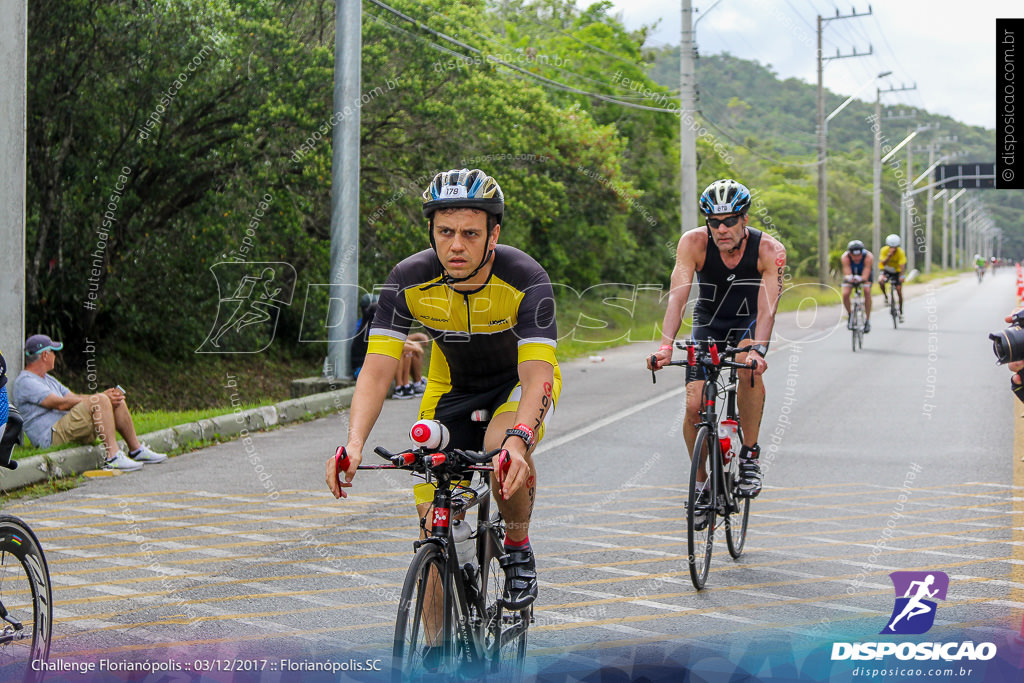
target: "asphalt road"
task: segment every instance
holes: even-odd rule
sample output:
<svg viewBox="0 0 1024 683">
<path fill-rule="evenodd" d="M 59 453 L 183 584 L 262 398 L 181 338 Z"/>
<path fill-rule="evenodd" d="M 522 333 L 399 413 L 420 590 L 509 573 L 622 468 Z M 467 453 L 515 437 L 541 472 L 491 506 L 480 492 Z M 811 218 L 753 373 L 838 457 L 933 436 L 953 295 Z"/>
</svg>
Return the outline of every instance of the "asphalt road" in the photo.
<svg viewBox="0 0 1024 683">
<path fill-rule="evenodd" d="M 564 365 L 564 393 L 538 456 L 539 494 L 531 536 L 537 555 L 542 589 L 530 635 L 530 670 L 555 678 L 603 667 L 620 669 L 628 679 L 658 666 L 704 672 L 705 681 L 741 666 L 759 676 L 851 680 L 850 663 L 827 662 L 832 642 L 877 639 L 893 608 L 892 570 L 944 571 L 951 581 L 928 638 L 995 642 L 1005 659 L 1022 624 L 1024 593 L 1020 527 L 1022 472 L 1014 472 L 1014 420 L 1021 411 L 1006 388 L 1008 372 L 994 365 L 987 333 L 999 329 L 1014 300 L 1013 275 L 1007 270 L 978 284 L 970 277 L 946 286 L 919 286 L 906 307 L 906 324 L 894 331 L 877 295 L 874 328 L 856 354 L 835 308 L 781 315 L 768 359 L 768 398 L 761 431 L 766 489 L 753 505 L 747 547 L 738 562 L 717 546 L 706 591 L 693 590 L 686 567 L 684 503 L 689 464 L 681 439 L 682 372 L 669 368 L 653 386 L 642 360 L 657 344 L 635 344 L 602 352 L 604 362 L 577 361 Z M 196 668 L 239 657 L 271 660 L 258 680 L 287 680 L 295 663 L 351 660 L 386 666 L 396 605 L 415 536 L 410 480 L 404 475 L 362 471 L 348 501 L 334 501 L 323 482 L 323 463 L 346 434 L 345 412 L 183 455 L 133 474 L 90 480 L 75 490 L 6 506 L 35 528 L 47 553 L 55 590 L 53 658 L 72 660 L 178 661 Z M 417 401 L 389 401 L 371 440 L 395 449 L 405 446 Z M 342 673 L 342 680 L 366 680 L 370 674 Z"/>
</svg>

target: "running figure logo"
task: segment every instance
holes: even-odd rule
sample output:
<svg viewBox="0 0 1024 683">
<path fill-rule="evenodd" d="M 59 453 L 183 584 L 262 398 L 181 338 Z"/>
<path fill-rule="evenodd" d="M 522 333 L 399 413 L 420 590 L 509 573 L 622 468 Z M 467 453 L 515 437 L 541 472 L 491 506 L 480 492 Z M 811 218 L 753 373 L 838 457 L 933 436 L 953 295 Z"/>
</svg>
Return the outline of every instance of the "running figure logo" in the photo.
<svg viewBox="0 0 1024 683">
<path fill-rule="evenodd" d="M 283 262 L 220 262 L 210 267 L 217 281 L 219 293 L 217 317 L 205 341 L 196 349 L 196 353 L 255 353 L 266 349 L 273 340 L 282 304 L 290 306 L 295 280 L 295 272 L 291 265 Z"/>
<path fill-rule="evenodd" d="M 890 577 L 893 582 L 896 596 L 894 608 L 887 625 L 880 634 L 923 634 L 931 628 L 934 622 L 937 603 L 930 598 L 945 600 L 948 588 L 949 578 L 944 572 L 938 571 L 919 572 L 915 571 L 891 572 Z"/>
</svg>

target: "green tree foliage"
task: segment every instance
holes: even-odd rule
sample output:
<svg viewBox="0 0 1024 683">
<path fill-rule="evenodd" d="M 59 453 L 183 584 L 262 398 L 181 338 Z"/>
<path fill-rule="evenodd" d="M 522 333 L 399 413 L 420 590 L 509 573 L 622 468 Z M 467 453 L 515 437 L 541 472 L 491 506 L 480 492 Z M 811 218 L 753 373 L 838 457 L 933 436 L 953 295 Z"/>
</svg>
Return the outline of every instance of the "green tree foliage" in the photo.
<svg viewBox="0 0 1024 683">
<path fill-rule="evenodd" d="M 435 172 L 458 167 L 482 168 L 499 179 L 508 201 L 501 240 L 533 253 L 556 281 L 581 292 L 602 282 L 667 283 L 680 224 L 678 115 L 678 58 L 670 51 L 645 51 L 646 30 L 626 31 L 605 0 L 581 8 L 572 0 L 398 0 L 363 3 L 362 95 L 335 112 L 333 100 L 334 3 L 327 0 L 130 0 L 46 0 L 29 5 L 27 293 L 28 327 L 70 340 L 97 339 L 162 358 L 186 360 L 211 330 L 219 303 L 212 265 L 225 261 L 287 262 L 295 272 L 277 283 L 296 292 L 278 322 L 276 347 L 321 355 L 323 347 L 299 339 L 322 339 L 327 302 L 320 284 L 328 282 L 332 135 L 337 125 L 357 113 L 361 120 L 359 284 L 368 288 L 383 281 L 393 263 L 428 245 L 420 194 Z M 699 59 L 698 186 L 732 175 L 755 190 L 754 224 L 781 236 L 796 274 L 813 273 L 817 246 L 813 150 L 813 87 L 793 80 L 779 81 L 769 68 L 723 55 Z M 830 136 L 830 217 L 834 245 L 864 235 L 870 224 L 870 105 L 858 102 L 834 122 Z M 943 120 L 943 133 L 958 134 L 977 150 L 990 148 L 991 133 Z M 887 226 L 896 221 L 897 177 L 887 167 L 883 211 Z M 1007 221 L 1020 211 L 1011 200 L 1005 207 Z"/>
</svg>

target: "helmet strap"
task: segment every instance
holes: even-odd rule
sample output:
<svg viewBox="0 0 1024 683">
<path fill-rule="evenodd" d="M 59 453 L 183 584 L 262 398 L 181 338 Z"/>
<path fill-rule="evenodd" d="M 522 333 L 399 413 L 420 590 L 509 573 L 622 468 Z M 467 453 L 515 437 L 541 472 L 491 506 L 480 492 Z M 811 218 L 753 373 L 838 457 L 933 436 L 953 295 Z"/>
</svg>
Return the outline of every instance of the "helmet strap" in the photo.
<svg viewBox="0 0 1024 683">
<path fill-rule="evenodd" d="M 743 247 L 746 240 L 749 234 L 748 228 L 745 225 L 743 235 L 739 243 L 734 248 L 730 249 L 727 253 L 732 254 L 738 251 Z"/>
<path fill-rule="evenodd" d="M 460 283 L 472 279 L 491 259 L 495 250 L 491 249 L 487 254 L 478 267 L 470 274 L 464 277 L 458 278 L 454 278 L 445 270 L 440 281 L 440 284 L 448 285 Z"/>
<path fill-rule="evenodd" d="M 438 282 L 429 284 L 419 289 L 423 290 L 428 289 L 435 286 L 446 285 L 450 286 L 456 284 L 472 279 L 491 259 L 494 253 L 494 249 L 489 249 L 487 254 L 478 267 L 471 273 L 464 277 L 458 278 L 452 277 L 442 265 L 443 274 Z M 440 262 L 438 255 L 431 224 L 430 237 L 430 241 L 432 249 Z M 487 231 L 487 241 L 490 242 L 492 231 L 489 227 Z"/>
</svg>

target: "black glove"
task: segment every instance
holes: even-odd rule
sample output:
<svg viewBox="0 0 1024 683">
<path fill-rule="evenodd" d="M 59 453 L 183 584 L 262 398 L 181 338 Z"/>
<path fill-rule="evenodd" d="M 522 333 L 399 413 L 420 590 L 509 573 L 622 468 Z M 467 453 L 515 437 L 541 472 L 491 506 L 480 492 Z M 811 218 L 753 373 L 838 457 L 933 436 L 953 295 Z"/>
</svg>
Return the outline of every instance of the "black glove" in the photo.
<svg viewBox="0 0 1024 683">
<path fill-rule="evenodd" d="M 1016 372 L 1015 377 L 1021 380 L 1021 384 L 1014 383 L 1011 376 L 1011 387 L 1013 392 L 1020 401 L 1024 402 L 1024 370 Z"/>
</svg>

